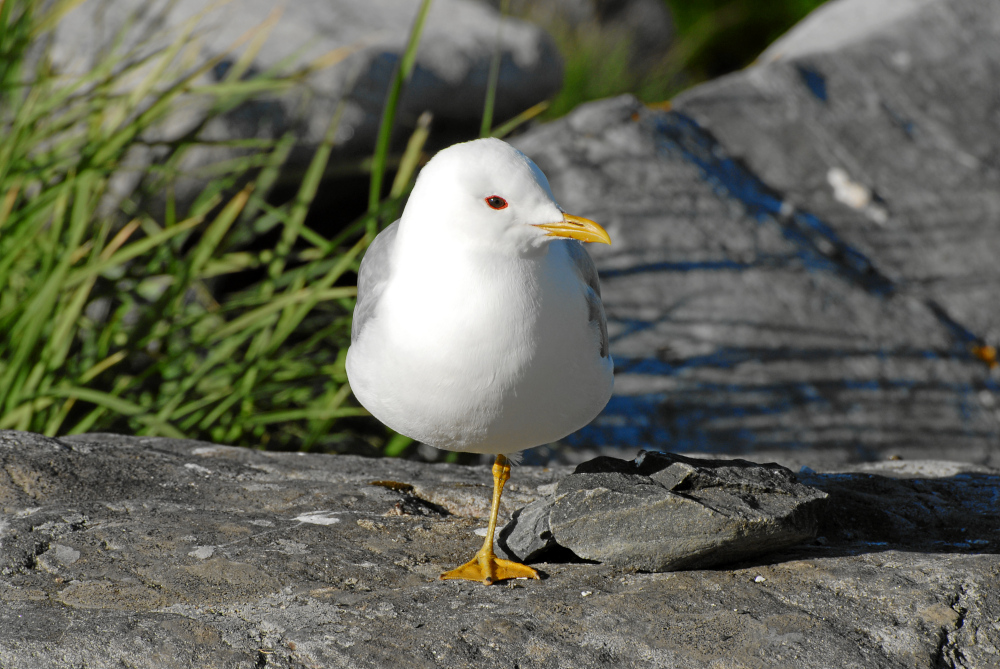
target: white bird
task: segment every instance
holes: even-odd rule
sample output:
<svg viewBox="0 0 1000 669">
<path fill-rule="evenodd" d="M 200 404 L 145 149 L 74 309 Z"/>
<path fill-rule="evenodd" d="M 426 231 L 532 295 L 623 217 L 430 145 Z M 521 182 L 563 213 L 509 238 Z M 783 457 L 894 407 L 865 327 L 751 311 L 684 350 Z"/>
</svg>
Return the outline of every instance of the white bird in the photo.
<svg viewBox="0 0 1000 669">
<path fill-rule="evenodd" d="M 501 493 L 511 468 L 505 455 L 558 440 L 589 423 L 605 407 L 613 389 L 613 363 L 608 351 L 607 329 L 596 268 L 580 241 L 611 243 L 606 231 L 591 220 L 565 214 L 556 202 L 544 174 L 527 156 L 499 139 L 481 139 L 442 149 L 421 171 L 401 218 L 376 236 L 360 267 L 351 343 L 346 362 L 350 386 L 360 403 L 387 426 L 408 437 L 446 450 L 495 454 L 493 503 L 485 544 L 470 562 L 440 576 L 490 582 L 519 577 L 539 578 L 535 569 L 495 557 L 493 543 Z"/>
</svg>

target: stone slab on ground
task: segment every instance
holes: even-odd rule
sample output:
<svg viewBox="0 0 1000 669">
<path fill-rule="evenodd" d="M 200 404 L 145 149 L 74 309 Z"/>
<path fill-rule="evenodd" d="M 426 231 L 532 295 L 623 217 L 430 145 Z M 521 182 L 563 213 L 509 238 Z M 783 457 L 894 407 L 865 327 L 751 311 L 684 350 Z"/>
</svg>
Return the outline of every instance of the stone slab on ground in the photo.
<svg viewBox="0 0 1000 669">
<path fill-rule="evenodd" d="M 541 563 L 545 579 L 496 585 L 436 580 L 438 573 L 467 559 L 477 547 L 490 485 L 489 468 L 339 456 L 263 452 L 188 441 L 94 435 L 57 439 L 6 431 L 0 439 L 0 666 L 35 669 L 49 667 L 377 667 L 406 665 L 416 667 L 859 667 L 990 667 L 1000 663 L 1000 567 L 997 504 L 1000 475 L 995 469 L 947 474 L 942 478 L 897 478 L 869 473 L 832 475 L 818 482 L 803 474 L 803 480 L 845 500 L 847 513 L 820 529 L 824 539 L 727 568 L 655 574 L 630 572 L 605 564 Z M 509 490 L 518 507 L 550 493 L 569 468 L 515 467 Z M 892 533 L 897 516 L 912 524 Z"/>
<path fill-rule="evenodd" d="M 633 462 L 603 456 L 579 465 L 573 473 L 560 481 L 553 494 L 518 511 L 496 537 L 497 554 L 519 560 L 546 560 L 549 552 L 564 549 L 581 558 L 636 570 L 656 572 L 719 566 L 764 555 L 815 538 L 827 494 L 799 483 L 791 471 L 776 464 L 757 464 L 743 460 L 690 458 L 674 454 L 641 451 Z"/>
</svg>

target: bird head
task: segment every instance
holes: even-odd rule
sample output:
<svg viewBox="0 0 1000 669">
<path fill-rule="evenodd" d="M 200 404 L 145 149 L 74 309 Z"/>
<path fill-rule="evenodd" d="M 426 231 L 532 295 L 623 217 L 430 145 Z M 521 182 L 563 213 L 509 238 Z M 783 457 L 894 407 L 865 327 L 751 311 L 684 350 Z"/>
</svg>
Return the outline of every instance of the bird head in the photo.
<svg viewBox="0 0 1000 669">
<path fill-rule="evenodd" d="M 491 250 L 522 255 L 537 253 L 554 239 L 569 238 L 587 242 L 611 243 L 607 232 L 593 221 L 565 213 L 556 202 L 545 175 L 526 155 L 501 140 L 489 138 L 476 140 L 452 146 L 439 152 L 422 170 L 404 211 L 401 224 L 408 234 L 424 236 L 438 243 L 458 244 L 467 247 L 488 246 Z"/>
</svg>

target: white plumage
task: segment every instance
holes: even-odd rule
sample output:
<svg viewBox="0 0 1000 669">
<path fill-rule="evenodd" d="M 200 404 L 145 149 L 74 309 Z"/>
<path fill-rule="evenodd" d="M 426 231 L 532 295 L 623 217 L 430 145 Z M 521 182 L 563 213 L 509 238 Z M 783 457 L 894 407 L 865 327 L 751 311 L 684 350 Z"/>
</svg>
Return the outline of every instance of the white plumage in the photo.
<svg viewBox="0 0 1000 669">
<path fill-rule="evenodd" d="M 555 441 L 589 423 L 607 403 L 613 389 L 613 363 L 607 349 L 607 334 L 595 267 L 578 239 L 609 241 L 605 232 L 593 222 L 565 215 L 555 201 L 544 174 L 525 155 L 500 140 L 483 139 L 441 150 L 422 170 L 401 219 L 377 236 L 362 264 L 352 343 L 347 355 L 347 371 L 354 395 L 374 416 L 399 433 L 443 449 L 481 453 L 505 454 Z"/>
</svg>

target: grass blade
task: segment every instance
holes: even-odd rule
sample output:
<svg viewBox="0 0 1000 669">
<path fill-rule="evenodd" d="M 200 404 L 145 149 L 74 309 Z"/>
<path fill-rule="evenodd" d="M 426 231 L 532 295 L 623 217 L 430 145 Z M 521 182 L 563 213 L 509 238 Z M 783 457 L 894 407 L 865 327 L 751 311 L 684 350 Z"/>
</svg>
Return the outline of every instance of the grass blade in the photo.
<svg viewBox="0 0 1000 669">
<path fill-rule="evenodd" d="M 341 103 L 332 117 L 322 142 L 315 152 L 301 184 L 295 201 L 284 227 L 282 237 L 276 248 L 275 258 L 268 270 L 272 280 L 285 269 L 285 260 L 302 229 L 307 212 L 309 203 L 313 200 L 318 189 L 331 152 L 344 107 Z"/>
<path fill-rule="evenodd" d="M 493 130 L 490 136 L 502 139 L 520 126 L 546 111 L 550 107 L 551 102 L 546 100 L 538 103 L 529 108 Z"/>
<path fill-rule="evenodd" d="M 418 118 L 416 127 L 409 140 L 405 151 L 400 162 L 390 193 L 390 199 L 396 199 L 405 194 L 414 175 L 422 154 L 423 147 L 430 133 L 430 125 L 433 117 L 429 111 L 425 111 Z"/>
<path fill-rule="evenodd" d="M 400 93 L 405 82 L 409 80 L 415 65 L 417 49 L 432 0 L 423 0 L 411 29 L 407 46 L 394 74 L 384 105 L 373 158 L 369 195 L 369 215 L 373 217 L 368 225 L 368 233 L 373 239 L 379 228 L 378 214 L 385 167 Z"/>
<path fill-rule="evenodd" d="M 494 112 L 496 89 L 498 84 L 502 52 L 502 33 L 504 21 L 509 9 L 509 0 L 502 0 L 497 30 L 496 42 L 493 52 L 488 77 L 479 137 L 483 138 L 491 136 L 491 131 Z"/>
<path fill-rule="evenodd" d="M 349 407 L 328 411 L 324 409 L 305 409 L 263 413 L 252 416 L 247 419 L 247 423 L 251 425 L 262 425 L 301 420 L 327 420 L 345 417 L 371 415 L 368 411 L 362 408 Z"/>
<path fill-rule="evenodd" d="M 356 287 L 329 288 L 321 290 L 314 287 L 306 288 L 269 300 L 264 306 L 244 314 L 213 333 L 208 342 L 217 342 L 228 338 L 238 333 L 246 333 L 265 326 L 267 317 L 273 315 L 289 306 L 306 302 L 313 305 L 318 302 L 356 296 Z"/>
</svg>

